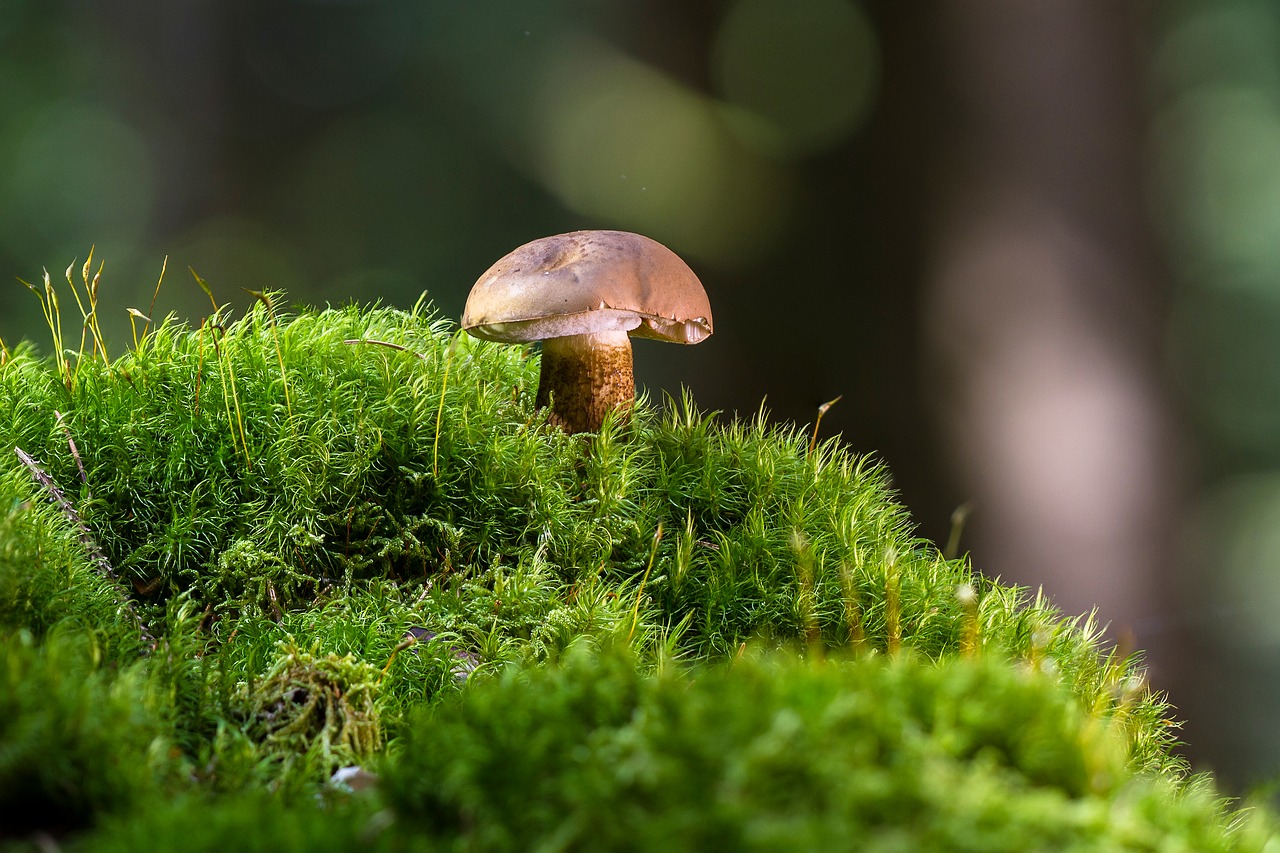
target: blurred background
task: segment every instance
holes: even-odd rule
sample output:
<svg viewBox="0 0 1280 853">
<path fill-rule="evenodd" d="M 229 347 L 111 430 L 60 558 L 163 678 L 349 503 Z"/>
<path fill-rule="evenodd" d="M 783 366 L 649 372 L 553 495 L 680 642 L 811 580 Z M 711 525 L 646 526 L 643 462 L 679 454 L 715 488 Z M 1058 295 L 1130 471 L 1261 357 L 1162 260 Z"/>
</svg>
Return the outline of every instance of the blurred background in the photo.
<svg viewBox="0 0 1280 853">
<path fill-rule="evenodd" d="M 102 261 L 102 323 L 118 353 L 131 341 L 126 307 L 147 311 L 166 255 L 169 269 L 153 313 L 200 320 L 209 304 L 186 270 L 192 266 L 222 300 L 245 308 L 248 289 L 283 289 L 299 304 L 380 301 L 409 308 L 425 290 L 443 314 L 456 319 L 475 277 L 505 252 L 535 237 L 582 228 L 635 229 L 669 244 L 701 274 L 715 308 L 716 336 L 696 348 L 637 343 L 637 381 L 657 397 L 687 384 L 703 408 L 811 425 L 820 405 L 841 395 L 821 430 L 886 461 L 924 536 L 945 543 L 957 507 L 970 510 L 961 546 L 984 573 L 1045 590 L 1068 613 L 1096 608 L 1118 643 L 1147 650 L 1153 682 L 1179 706 L 1190 758 L 1237 790 L 1275 778 L 1280 767 L 1280 159 L 1280 5 L 1252 0 L 858 3 L 848 0 L 189 0 L 4 0 L 0 5 L 0 281 L 0 338 L 49 343 L 37 300 L 22 286 L 94 252 Z"/>
</svg>

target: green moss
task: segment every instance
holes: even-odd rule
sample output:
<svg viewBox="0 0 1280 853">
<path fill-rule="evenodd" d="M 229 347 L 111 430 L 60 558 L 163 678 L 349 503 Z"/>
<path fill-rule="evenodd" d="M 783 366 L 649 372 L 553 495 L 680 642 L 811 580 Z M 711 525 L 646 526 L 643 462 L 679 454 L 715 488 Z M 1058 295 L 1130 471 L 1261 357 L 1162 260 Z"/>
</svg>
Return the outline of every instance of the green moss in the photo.
<svg viewBox="0 0 1280 853">
<path fill-rule="evenodd" d="M 90 850 L 287 849 L 441 849 L 1015 851 L 1263 850 L 1273 829 L 1264 812 L 1231 815 L 1203 779 L 1185 783 L 1157 774 L 1134 774 L 1127 768 L 1123 733 L 1085 712 L 1067 689 L 1046 676 L 986 659 L 926 663 L 910 657 L 813 662 L 785 653 L 749 653 L 737 661 L 647 675 L 626 652 L 577 647 L 556 666 L 511 666 L 460 695 L 419 713 L 379 768 L 380 792 L 305 797 L 240 793 L 211 799 L 180 797 L 127 818 L 113 815 L 82 847 Z"/>
<path fill-rule="evenodd" d="M 184 797 L 158 804 L 129 820 L 110 819 L 104 830 L 75 846 L 82 851 L 133 853 L 140 850 L 192 853 L 224 853 L 229 850 L 270 853 L 317 853 L 323 851 L 433 850 L 438 848 L 423 838 L 415 839 L 412 848 L 395 845 L 396 839 L 386 833 L 383 820 L 364 803 L 323 808 L 315 804 L 291 804 L 257 791 L 218 798 Z"/>
<path fill-rule="evenodd" d="M 780 714 L 794 698 L 773 694 L 763 664 L 719 688 L 726 731 L 699 697 L 721 678 L 714 666 L 752 647 L 791 657 L 856 659 L 890 701 L 939 703 L 950 688 L 976 697 L 964 726 L 923 734 L 926 741 L 1038 731 L 1053 714 L 1058 733 L 1106 730 L 1107 738 L 1058 756 L 1043 737 L 1029 753 L 1012 741 L 991 773 L 953 795 L 983 797 L 980 809 L 1028 809 L 1028 815 L 983 818 L 990 823 L 1080 831 L 1079 802 L 1120 804 L 1130 778 L 1153 778 L 1137 801 L 1177 803 L 1190 795 L 1164 700 L 1145 686 L 1137 663 L 1106 652 L 1092 618 L 1066 619 L 1042 598 L 987 579 L 916 537 L 879 464 L 830 441 L 812 448 L 801 431 L 701 414 L 688 398 L 658 409 L 641 399 L 630 423 L 608 422 L 597 436 L 565 436 L 532 407 L 538 363 L 521 350 L 473 340 L 423 309 L 347 308 L 286 316 L 268 312 L 265 300 L 242 320 L 215 314 L 196 329 L 167 321 L 114 361 L 94 352 L 52 361 L 21 345 L 0 362 L 0 447 L 19 448 L 39 462 L 0 461 L 0 624 L 38 658 L 56 635 L 86 636 L 101 661 L 85 685 L 145 684 L 147 717 L 129 724 L 167 750 L 146 772 L 173 807 L 153 812 L 161 823 L 225 808 L 227 825 L 263 806 L 235 791 L 274 792 L 287 809 L 312 809 L 315 789 L 336 766 L 420 744 L 423 708 L 468 708 L 498 691 L 529 732 L 542 706 L 555 732 L 563 678 L 602 679 L 583 699 L 620 731 L 641 700 L 672 704 L 666 736 L 753 750 L 757 692 Z M 830 775 L 870 742 L 831 729 L 832 760 L 780 768 L 804 797 L 825 797 Z M 910 786 L 924 809 L 943 809 L 898 763 L 883 743 L 866 756 L 866 779 Z M 581 645 L 627 649 L 628 663 L 554 673 L 556 662 Z M 788 813 L 820 836 L 837 826 L 761 788 L 758 804 L 785 828 Z M 406 789 L 385 792 L 411 823 L 430 811 L 457 816 L 462 800 L 432 804 Z M 835 675 L 783 668 L 777 690 L 845 690 Z M 61 683 L 27 675 L 10 682 L 21 708 L 37 708 Z M 108 814 L 127 838 L 134 807 L 86 799 L 84 821 Z M 946 753 L 954 785 L 997 752 L 985 746 L 969 755 Z M 513 741 L 503 758 L 529 775 L 550 756 L 538 746 L 519 756 Z M 1192 808 L 1195 831 L 1226 832 L 1226 815 Z M 612 797 L 629 788 L 603 764 L 590 772 Z M 675 754 L 662 759 L 676 776 L 731 771 L 682 765 Z M 863 822 L 888 838 L 909 830 L 886 819 Z M 931 818 L 974 832 L 963 811 Z M 472 830 L 426 821 L 419 830 L 467 835 Z M 71 763 L 90 742 L 71 739 L 60 746 Z M 1095 764 L 1119 781 L 1099 789 L 1091 779 Z M 466 756 L 443 757 L 453 774 L 470 772 Z M 508 822 L 511 838 L 543 829 Z M 525 688 L 510 668 L 539 674 Z M 879 796 L 854 785 L 839 797 Z M 505 809 L 500 787 L 484 808 Z M 797 710 L 804 731 L 820 724 Z"/>
<path fill-rule="evenodd" d="M 10 632 L 0 637 L 0 840 L 38 830 L 54 834 L 90 828 L 102 815 L 131 811 L 159 793 L 171 770 L 162 715 L 163 697 L 155 695 L 143 664 L 114 669 L 103 667 L 102 647 L 78 625 L 67 623 L 38 644 L 29 632 Z"/>
<path fill-rule="evenodd" d="M 1179 794 L 1162 778 L 1126 773 L 1123 735 L 1089 715 L 1052 679 L 985 660 L 930 665 L 911 658 L 805 664 L 793 656 L 748 656 L 730 666 L 699 668 L 690 675 L 644 676 L 623 656 L 576 654 L 563 667 L 543 670 L 514 669 L 416 721 L 387 770 L 385 792 L 401 821 L 464 849 L 817 850 L 1228 850 L 1243 841 L 1249 830 L 1228 828 L 1220 805 L 1200 792 Z"/>
<path fill-rule="evenodd" d="M 69 620 L 81 631 L 95 633 L 107 656 L 136 657 L 141 643 L 135 626 L 120 617 L 125 606 L 122 590 L 96 570 L 69 520 L 34 491 L 30 475 L 19 466 L 0 472 L 0 631 L 23 629 L 40 638 L 56 626 Z"/>
</svg>

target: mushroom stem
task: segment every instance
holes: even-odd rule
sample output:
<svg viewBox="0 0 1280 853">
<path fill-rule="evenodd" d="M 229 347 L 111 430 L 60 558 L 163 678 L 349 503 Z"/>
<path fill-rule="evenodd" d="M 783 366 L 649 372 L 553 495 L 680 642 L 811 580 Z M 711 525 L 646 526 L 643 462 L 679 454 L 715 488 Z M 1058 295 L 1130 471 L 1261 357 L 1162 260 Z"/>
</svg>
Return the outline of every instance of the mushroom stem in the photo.
<svg viewBox="0 0 1280 853">
<path fill-rule="evenodd" d="M 628 409 L 634 401 L 635 390 L 630 339 L 626 331 L 607 331 L 547 339 L 542 342 L 540 382 L 536 400 L 537 407 L 551 406 L 552 411 L 549 420 L 571 433 L 598 431 L 607 413 L 616 409 Z"/>
</svg>

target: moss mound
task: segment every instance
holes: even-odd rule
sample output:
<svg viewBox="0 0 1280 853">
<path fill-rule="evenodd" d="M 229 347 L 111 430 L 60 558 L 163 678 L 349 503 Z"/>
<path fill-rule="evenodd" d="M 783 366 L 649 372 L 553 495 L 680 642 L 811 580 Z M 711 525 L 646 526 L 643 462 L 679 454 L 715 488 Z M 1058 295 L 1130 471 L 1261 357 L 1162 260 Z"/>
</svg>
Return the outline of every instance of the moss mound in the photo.
<svg viewBox="0 0 1280 853">
<path fill-rule="evenodd" d="M 0 799 L 40 790 L 49 813 L 22 829 L 94 844 L 201 818 L 228 828 L 265 809 L 312 815 L 330 772 L 350 762 L 388 767 L 374 800 L 394 805 L 394 829 L 378 831 L 388 813 L 359 798 L 322 818 L 376 836 L 519 848 L 591 826 L 647 819 L 684 833 L 719 832 L 751 848 L 795 832 L 815 842 L 846 831 L 871 840 L 989 838 L 1100 839 L 1143 802 L 1184 817 L 1180 838 L 1246 839 L 1229 814 L 1206 806 L 1173 754 L 1169 708 L 1144 683 L 1137 663 L 1104 651 L 1091 618 L 1066 619 L 1043 599 L 984 578 L 915 537 L 879 466 L 831 441 L 812 447 L 802 432 L 702 415 L 687 398 L 660 411 L 642 399 L 631 423 L 608 422 L 597 436 L 565 436 L 531 406 L 538 365 L 527 353 L 470 339 L 423 309 L 350 308 L 282 315 L 267 295 L 245 318 L 216 313 L 194 329 L 173 321 L 145 331 L 129 351 L 109 361 L 99 347 L 42 359 L 30 343 L 0 354 L 0 447 L 20 449 L 0 465 L 0 627 L 9 641 L 9 720 L 0 724 Z M 494 781 L 485 761 L 529 782 L 542 772 L 568 793 L 538 806 L 540 817 L 509 815 L 516 788 Z M 881 693 L 911 732 L 841 723 L 844 706 Z M 139 778 L 118 785 L 93 761 L 115 741 Z M 930 835 L 914 836 L 885 798 L 884 785 L 909 797 Z M 935 764 L 983 816 L 947 807 L 929 776 Z M 148 797 L 66 794 L 66 774 Z M 45 731 L 36 720 L 49 702 L 82 723 Z M 770 737 L 798 746 L 796 762 L 763 755 Z M 431 732 L 451 730 L 476 752 L 451 754 Z M 548 750 L 550 742 L 587 744 L 583 764 Z M 941 713 L 964 718 L 960 730 L 925 723 Z M 751 648 L 771 662 L 723 666 Z M 613 743 L 619 762 L 592 753 L 594 739 Z M 579 689 L 586 728 L 564 706 Z M 38 754 L 50 755 L 40 769 L 6 756 Z M 581 647 L 624 650 L 578 662 Z M 764 784 L 771 761 L 790 785 Z M 834 781 L 846 764 L 866 784 Z M 1175 827 L 1143 818 L 1150 838 Z M 709 786 L 692 809 L 691 786 Z"/>
<path fill-rule="evenodd" d="M 531 671 L 514 669 L 415 722 L 386 774 L 385 792 L 401 823 L 460 847 L 477 849 L 802 850 L 1226 850 L 1267 838 L 1253 829 L 1227 830 L 1221 805 L 1203 790 L 1188 791 L 1157 775 L 1130 775 L 1122 735 L 1088 713 L 1054 680 L 987 659 L 928 664 L 909 657 L 806 663 L 791 655 L 750 656 L 732 664 L 646 677 L 621 655 L 572 654 L 563 667 Z"/>
</svg>

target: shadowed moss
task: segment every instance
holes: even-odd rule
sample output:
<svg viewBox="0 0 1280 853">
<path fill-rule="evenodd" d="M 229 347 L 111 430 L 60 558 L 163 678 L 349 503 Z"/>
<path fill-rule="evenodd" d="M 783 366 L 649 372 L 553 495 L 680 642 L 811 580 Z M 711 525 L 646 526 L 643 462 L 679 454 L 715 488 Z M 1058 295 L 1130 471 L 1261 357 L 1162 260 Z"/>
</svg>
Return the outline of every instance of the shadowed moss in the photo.
<svg viewBox="0 0 1280 853">
<path fill-rule="evenodd" d="M 750 653 L 735 661 L 647 675 L 625 651 L 577 646 L 553 666 L 512 666 L 453 699 L 419 711 L 389 758 L 379 763 L 379 790 L 349 795 L 330 789 L 317 798 L 242 793 L 211 799 L 181 797 L 130 817 L 112 816 L 81 850 L 304 849 L 605 850 L 903 850 L 1026 851 L 1263 850 L 1273 830 L 1265 812 L 1230 814 L 1203 778 L 1186 782 L 1127 769 L 1123 734 L 1083 710 L 1068 690 L 1043 674 L 1012 669 L 991 658 L 925 663 L 910 656 L 814 662 L 786 652 Z"/>
<path fill-rule="evenodd" d="M 805 850 L 1227 850 L 1260 847 L 1267 837 L 1265 822 L 1228 829 L 1223 808 L 1204 789 L 1181 790 L 1162 777 L 1129 775 L 1121 733 L 1085 713 L 1062 686 L 1041 675 L 1014 671 L 989 659 L 928 665 L 911 658 L 806 663 L 791 655 L 749 655 L 730 666 L 699 667 L 693 676 L 644 677 L 624 655 L 576 653 L 559 669 L 513 670 L 417 720 L 387 770 L 383 789 L 401 821 L 464 849 Z"/>
<path fill-rule="evenodd" d="M 102 647 L 79 626 L 68 622 L 49 633 L 47 642 L 37 644 L 29 632 L 11 632 L 0 636 L 0 841 L 37 830 L 57 834 L 86 829 L 106 814 L 127 812 L 158 794 L 177 766 L 168 757 L 161 697 L 156 695 L 142 663 L 114 670 L 102 667 Z"/>
</svg>

